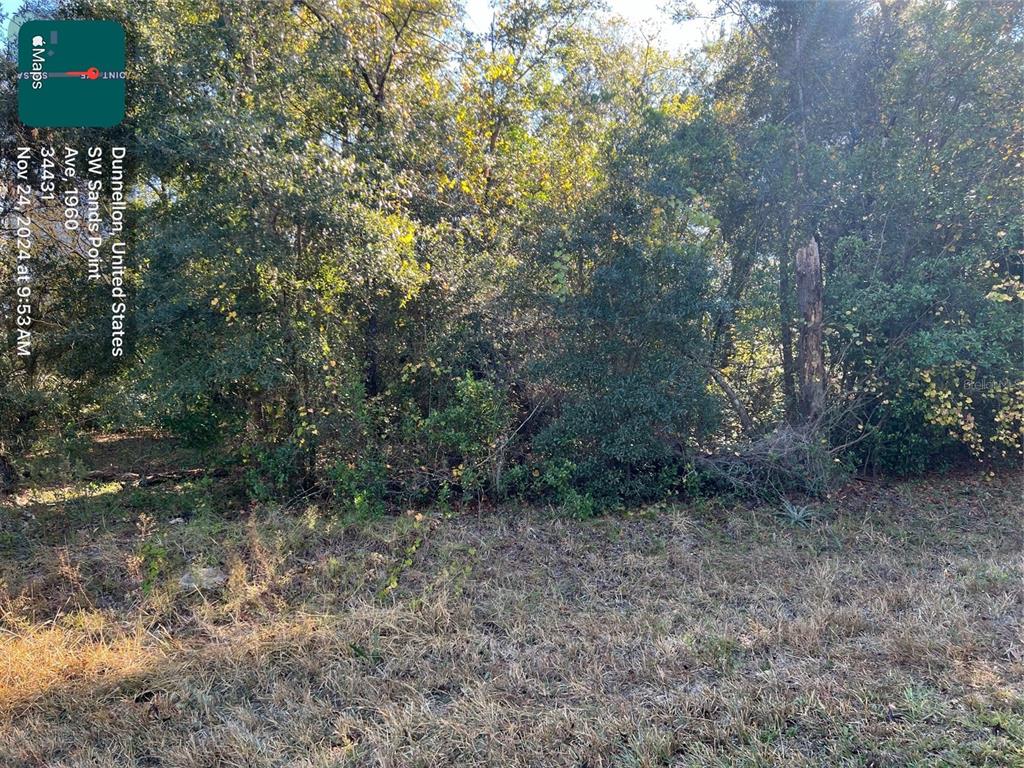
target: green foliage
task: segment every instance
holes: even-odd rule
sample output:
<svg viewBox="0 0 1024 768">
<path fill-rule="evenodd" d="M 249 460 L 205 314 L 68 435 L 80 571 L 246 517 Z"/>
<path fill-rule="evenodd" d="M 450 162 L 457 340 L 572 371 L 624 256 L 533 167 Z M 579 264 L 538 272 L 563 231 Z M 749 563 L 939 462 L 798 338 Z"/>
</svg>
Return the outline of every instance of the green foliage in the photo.
<svg viewBox="0 0 1024 768">
<path fill-rule="evenodd" d="M 245 479 L 249 494 L 254 500 L 267 501 L 282 497 L 291 498 L 297 490 L 293 481 L 301 474 L 304 453 L 293 441 L 287 441 L 277 446 L 261 446 L 254 449 L 247 448 L 242 451 L 243 462 L 247 465 Z"/>
<path fill-rule="evenodd" d="M 149 594 L 164 571 L 168 558 L 167 550 L 159 541 L 148 539 L 140 544 L 137 553 L 142 580 L 141 588 L 144 594 Z"/>
<path fill-rule="evenodd" d="M 532 465 L 522 464 L 515 467 L 508 473 L 515 479 L 510 481 L 511 495 L 516 495 L 530 500 L 548 503 L 570 516 L 581 518 L 589 518 L 606 506 L 599 503 L 589 491 L 579 492 L 579 467 L 572 461 L 563 457 L 541 458 Z"/>
<path fill-rule="evenodd" d="M 51 405 L 47 400 L 45 393 L 37 390 L 30 390 L 17 386 L 11 386 L 0 392 L 0 435 L 4 436 L 0 444 L 8 443 L 11 448 L 29 446 L 42 426 L 47 407 Z"/>
<path fill-rule="evenodd" d="M 711 308 L 708 245 L 716 223 L 695 200 L 677 197 L 676 187 L 650 168 L 650 156 L 671 158 L 678 149 L 660 115 L 651 115 L 639 135 L 624 142 L 610 170 L 610 188 L 595 201 L 593 217 L 581 220 L 577 236 L 570 242 L 586 272 L 586 283 L 568 296 L 560 295 L 556 315 L 560 342 L 547 368 L 559 388 L 559 414 L 537 438 L 535 448 L 545 455 L 570 459 L 575 466 L 573 482 L 598 498 L 636 502 L 663 496 L 673 488 L 678 468 L 714 423 L 714 405 L 707 395 L 707 373 L 700 363 L 706 342 L 703 320 Z"/>
<path fill-rule="evenodd" d="M 432 458 L 435 466 L 448 466 L 453 481 L 461 487 L 465 496 L 477 495 L 487 489 L 497 464 L 499 454 L 505 447 L 502 443 L 510 421 L 508 404 L 503 393 L 492 383 L 474 378 L 473 374 L 468 372 L 455 380 L 451 402 L 422 419 L 418 426 L 428 457 Z"/>
<path fill-rule="evenodd" d="M 267 501 L 321 496 L 359 517 L 429 501 L 448 511 L 473 500 L 523 498 L 583 516 L 703 487 L 759 496 L 827 490 L 839 469 L 913 473 L 963 460 L 1018 461 L 1024 427 L 1024 384 L 1019 335 L 1024 288 L 1024 218 L 1019 207 L 1023 44 L 1019 3 L 720 2 L 715 12 L 735 20 L 698 56 L 680 59 L 628 34 L 590 0 L 499 1 L 487 35 L 468 33 L 450 0 L 243 4 L 198 0 L 158 3 L 106 0 L 76 4 L 76 13 L 123 20 L 131 42 L 129 119 L 108 138 L 130 146 L 131 354 L 114 361 L 97 343 L 110 323 L 104 297 L 79 278 L 80 246 L 60 240 L 37 247 L 38 314 L 47 323 L 31 359 L 15 355 L 13 313 L 4 312 L 0 376 L 0 455 L 30 452 L 44 438 L 96 428 L 155 426 L 244 465 L 248 495 Z M 814 424 L 798 408 L 800 329 L 793 253 L 814 234 L 822 252 L 828 412 Z M 13 88 L 0 91 L 0 121 L 19 146 L 61 145 L 63 132 L 27 132 L 17 123 Z M 33 214 L 42 230 L 60 225 L 61 206 L 39 198 Z M 0 261 L 0 308 L 13 306 L 14 274 Z"/>
<path fill-rule="evenodd" d="M 159 420 L 161 426 L 183 439 L 190 445 L 197 448 L 208 448 L 219 445 L 224 436 L 237 433 L 236 421 L 240 410 L 239 405 L 231 402 L 214 403 L 211 397 L 199 395 L 193 403 L 179 403 L 175 408 L 165 410 Z"/>
<path fill-rule="evenodd" d="M 782 498 L 780 507 L 775 513 L 777 518 L 792 526 L 807 528 L 811 526 L 820 516 L 820 511 L 813 508 L 808 505 L 798 505 L 785 498 Z"/>
<path fill-rule="evenodd" d="M 845 158 L 846 170 L 837 196 L 845 207 L 833 216 L 838 236 L 827 286 L 826 315 L 832 317 L 829 346 L 838 361 L 838 382 L 852 406 L 843 427 L 869 434 L 855 449 L 863 462 L 891 472 L 920 471 L 940 459 L 971 455 L 979 458 L 1020 460 L 1022 377 L 1019 324 L 1024 268 L 1024 224 L 1019 205 L 1019 173 L 1007 163 L 1020 128 L 1012 107 L 1024 82 L 1019 66 L 1021 42 L 1008 34 L 1008 9 L 995 3 L 983 7 L 922 5 L 910 9 L 885 33 L 903 38 L 905 50 L 880 73 L 875 109 L 885 116 L 880 123 L 865 126 L 859 142 Z M 920 87 L 925 80 L 942 80 L 942 87 Z"/>
<path fill-rule="evenodd" d="M 378 461 L 367 459 L 361 459 L 356 461 L 336 464 L 328 473 L 328 477 L 334 498 L 350 513 L 361 519 L 365 519 L 381 514 L 385 509 L 387 485 L 385 467 Z"/>
</svg>

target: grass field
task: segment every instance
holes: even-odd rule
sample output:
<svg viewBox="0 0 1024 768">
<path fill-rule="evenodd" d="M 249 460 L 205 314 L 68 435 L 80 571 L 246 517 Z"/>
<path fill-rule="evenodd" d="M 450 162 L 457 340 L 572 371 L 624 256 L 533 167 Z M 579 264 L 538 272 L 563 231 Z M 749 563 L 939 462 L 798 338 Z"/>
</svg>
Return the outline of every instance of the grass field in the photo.
<svg viewBox="0 0 1024 768">
<path fill-rule="evenodd" d="M 232 478 L 189 476 L 140 486 L 136 477 L 196 465 L 189 454 L 150 436 L 104 438 L 86 447 L 78 470 L 110 470 L 73 484 L 42 480 L 0 505 L 0 767 L 25 766 L 590 766 L 1024 766 L 1024 605 L 1020 476 L 950 475 L 907 483 L 855 482 L 798 521 L 779 517 L 774 509 L 706 502 L 573 522 L 541 508 L 442 514 L 425 510 L 373 521 L 346 521 L 319 508 L 251 506 L 234 490 Z M 206 588 L 178 583 L 189 568 Z M 48 474 L 57 479 L 77 468 L 56 466 Z"/>
</svg>

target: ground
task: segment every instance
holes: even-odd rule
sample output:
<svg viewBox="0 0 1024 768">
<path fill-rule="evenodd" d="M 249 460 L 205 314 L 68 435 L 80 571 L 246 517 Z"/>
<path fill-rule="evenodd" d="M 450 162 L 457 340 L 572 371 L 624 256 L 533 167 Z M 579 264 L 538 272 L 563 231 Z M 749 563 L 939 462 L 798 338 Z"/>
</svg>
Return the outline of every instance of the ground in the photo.
<svg viewBox="0 0 1024 768">
<path fill-rule="evenodd" d="M 199 465 L 195 456 L 151 434 L 99 438 L 81 449 L 82 460 L 41 469 L 30 487 L 0 503 L 0 766 L 25 766 L 503 766 L 1024 766 L 1024 607 L 1020 475 L 960 474 L 907 482 L 855 482 L 799 518 L 722 500 L 672 504 L 579 522 L 542 509 L 419 511 L 367 522 L 301 503 L 285 508 L 247 503 L 228 477 L 190 475 L 148 485 L 146 475 Z M 207 585 L 181 587 L 184 573 Z"/>
</svg>

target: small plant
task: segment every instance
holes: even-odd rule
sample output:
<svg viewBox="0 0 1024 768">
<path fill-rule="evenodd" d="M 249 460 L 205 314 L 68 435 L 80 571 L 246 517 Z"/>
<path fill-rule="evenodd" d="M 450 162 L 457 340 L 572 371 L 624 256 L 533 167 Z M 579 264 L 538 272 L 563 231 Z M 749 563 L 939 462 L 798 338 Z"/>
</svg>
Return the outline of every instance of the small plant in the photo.
<svg viewBox="0 0 1024 768">
<path fill-rule="evenodd" d="M 581 493 L 573 489 L 569 489 L 563 498 L 561 508 L 563 513 L 573 518 L 582 520 L 592 518 L 598 513 L 599 509 L 597 504 L 591 494 L 587 493 Z"/>
<path fill-rule="evenodd" d="M 329 556 L 324 564 L 324 571 L 328 580 L 333 581 L 338 581 L 343 577 L 345 570 L 345 560 L 334 556 Z"/>
<path fill-rule="evenodd" d="M 379 590 L 378 597 L 383 598 L 393 591 L 398 588 L 402 576 L 406 570 L 412 566 L 416 554 L 424 542 L 422 533 L 424 517 L 422 513 L 417 513 L 410 510 L 407 514 L 411 517 L 413 538 L 411 542 L 405 547 L 399 560 L 395 562 L 389 570 L 386 584 Z"/>
<path fill-rule="evenodd" d="M 354 657 L 366 661 L 373 667 L 378 667 L 384 662 L 384 655 L 379 646 L 379 637 L 376 633 L 372 636 L 370 648 L 354 642 L 350 643 L 349 646 Z"/>
<path fill-rule="evenodd" d="M 451 502 L 451 487 L 447 480 L 443 480 L 435 498 L 435 504 L 437 509 L 442 516 L 449 518 L 454 514 L 453 508 Z"/>
<path fill-rule="evenodd" d="M 342 506 L 343 510 L 359 519 L 367 520 L 380 515 L 385 511 L 386 479 L 385 467 L 379 461 L 360 459 L 353 461 L 336 463 L 329 473 L 333 495 Z"/>
<path fill-rule="evenodd" d="M 819 510 L 813 508 L 807 505 L 797 505 L 785 498 L 781 498 L 781 508 L 775 511 L 775 516 L 789 525 L 806 528 L 819 519 L 821 515 Z"/>
<path fill-rule="evenodd" d="M 141 543 L 137 552 L 139 571 L 142 579 L 141 587 L 144 594 L 149 595 L 160 577 L 168 558 L 168 551 L 159 541 L 147 540 Z"/>
<path fill-rule="evenodd" d="M 145 513 L 141 513 L 136 523 L 136 526 L 140 542 L 130 566 L 140 580 L 143 594 L 149 595 L 163 573 L 168 560 L 168 550 L 164 545 L 161 538 L 156 532 L 156 524 L 153 518 Z"/>
</svg>

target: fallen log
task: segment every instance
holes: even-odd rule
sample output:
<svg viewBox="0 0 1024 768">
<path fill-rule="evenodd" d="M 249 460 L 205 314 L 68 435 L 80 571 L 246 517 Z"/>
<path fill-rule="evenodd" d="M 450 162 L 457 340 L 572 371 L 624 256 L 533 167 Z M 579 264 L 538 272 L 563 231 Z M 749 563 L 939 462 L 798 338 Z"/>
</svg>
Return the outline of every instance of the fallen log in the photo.
<svg viewBox="0 0 1024 768">
<path fill-rule="evenodd" d="M 125 484 L 134 484 L 140 487 L 153 486 L 169 482 L 175 482 L 200 478 L 208 474 L 213 477 L 225 477 L 228 473 L 227 469 L 219 468 L 209 472 L 205 469 L 199 468 L 195 469 L 167 471 L 143 475 L 133 472 L 123 472 L 113 469 L 104 469 L 88 471 L 84 476 L 86 480 L 91 481 L 108 482 L 119 481 Z"/>
</svg>

